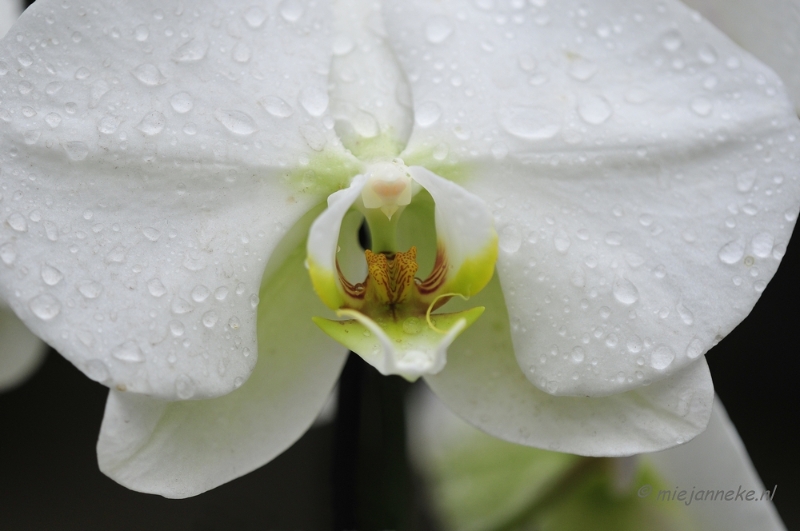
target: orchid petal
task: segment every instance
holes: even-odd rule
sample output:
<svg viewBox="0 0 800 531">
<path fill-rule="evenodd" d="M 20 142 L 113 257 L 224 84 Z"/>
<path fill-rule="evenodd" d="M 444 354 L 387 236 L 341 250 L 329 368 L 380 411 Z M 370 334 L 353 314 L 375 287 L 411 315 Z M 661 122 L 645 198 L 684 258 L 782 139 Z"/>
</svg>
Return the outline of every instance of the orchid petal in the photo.
<svg viewBox="0 0 800 531">
<path fill-rule="evenodd" d="M 0 308 L 0 337 L 4 343 L 0 355 L 0 391 L 8 390 L 21 383 L 34 373 L 44 360 L 46 352 L 45 345 L 36 336 L 31 333 L 12 311 L 6 308 Z"/>
<path fill-rule="evenodd" d="M 331 162 L 352 161 L 325 124 L 327 104 L 326 84 L 331 40 L 327 2 L 289 12 L 277 2 L 201 1 L 167 7 L 159 1 L 98 2 L 90 6 L 41 0 L 28 9 L 2 45 L 2 126 L 4 198 L 0 229 L 2 294 L 24 322 L 89 376 L 111 387 L 165 399 L 179 399 L 184 378 L 193 380 L 197 398 L 226 394 L 254 368 L 256 356 L 244 357 L 245 350 L 256 351 L 256 295 L 265 263 L 288 227 L 339 185 L 325 178 Z"/>
<path fill-rule="evenodd" d="M 286 449 L 306 431 L 326 403 L 346 358 L 346 350 L 319 331 L 310 317 L 327 311 L 314 293 L 303 263 L 305 256 L 305 236 L 313 214 L 293 229 L 282 246 L 292 250 L 288 257 L 274 272 L 269 266 L 260 293 L 263 302 L 259 309 L 259 360 L 251 377 L 232 393 L 215 399 L 167 402 L 112 390 L 109 395 L 97 450 L 101 470 L 118 482 L 134 490 L 159 494 L 172 498 L 181 498 L 199 494 L 260 467 Z"/>
<path fill-rule="evenodd" d="M 486 306 L 485 313 L 449 348 L 447 365 L 438 375 L 425 377 L 426 382 L 446 405 L 469 423 L 494 436 L 512 442 L 552 450 L 592 456 L 619 456 L 663 449 L 687 441 L 702 431 L 707 424 L 713 399 L 713 388 L 708 368 L 703 358 L 674 375 L 636 390 L 605 397 L 559 397 L 540 390 L 529 382 L 521 372 L 514 357 L 508 317 L 499 283 L 496 276 L 488 286 L 467 304 Z"/>
<path fill-rule="evenodd" d="M 721 498 L 695 500 L 687 508 L 703 530 L 714 531 L 747 531 L 755 529 L 766 531 L 782 531 L 786 529 L 771 502 L 761 498 L 765 489 L 752 464 L 740 438 L 720 401 L 715 400 L 708 428 L 688 444 L 645 456 L 650 461 L 661 471 L 669 485 L 680 486 L 681 489 L 714 490 L 720 489 L 726 491 L 738 488 L 755 491 L 757 503 L 750 500 L 727 500 L 721 504 Z"/>
<path fill-rule="evenodd" d="M 644 2 L 632 10 L 628 2 L 610 0 L 586 6 L 572 1 L 513 6 L 452 0 L 441 2 L 404 1 L 386 9 L 387 29 L 411 82 L 417 126 L 402 157 L 409 162 L 429 153 L 461 170 L 460 184 L 493 207 L 501 248 L 497 266 L 510 314 L 516 355 L 523 372 L 539 388 L 559 395 L 602 396 L 637 388 L 644 382 L 675 376 L 699 358 L 747 315 L 774 273 L 787 245 L 799 207 L 798 142 L 800 126 L 777 77 L 679 2 Z"/>
<path fill-rule="evenodd" d="M 739 45 L 749 51 L 776 71 L 787 85 L 787 90 L 794 100 L 796 108 L 800 114 L 800 70 L 797 65 L 800 48 L 800 3 L 796 0 L 683 0 L 686 4 L 700 12 Z"/>
<path fill-rule="evenodd" d="M 331 67 L 330 82 L 331 115 L 336 120 L 335 129 L 343 144 L 363 161 L 378 157 L 393 158 L 404 148 L 410 135 L 413 123 L 410 92 L 405 75 L 387 41 L 379 4 L 368 0 L 338 0 L 334 5 L 334 29 L 336 34 L 333 45 L 334 55 Z"/>
</svg>

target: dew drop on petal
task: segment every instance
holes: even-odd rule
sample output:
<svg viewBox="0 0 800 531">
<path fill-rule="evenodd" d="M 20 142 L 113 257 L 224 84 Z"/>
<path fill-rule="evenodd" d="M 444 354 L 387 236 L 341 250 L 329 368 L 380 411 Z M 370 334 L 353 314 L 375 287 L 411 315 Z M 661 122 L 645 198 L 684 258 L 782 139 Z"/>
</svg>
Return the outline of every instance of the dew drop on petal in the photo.
<svg viewBox="0 0 800 531">
<path fill-rule="evenodd" d="M 196 387 L 195 384 L 191 378 L 184 374 L 177 377 L 175 381 L 175 391 L 179 399 L 183 400 L 187 400 L 193 397 L 196 391 Z"/>
<path fill-rule="evenodd" d="M 203 325 L 207 328 L 211 328 L 215 326 L 216 322 L 218 321 L 218 317 L 215 311 L 211 310 L 207 312 L 202 316 L 202 321 Z"/>
<path fill-rule="evenodd" d="M 703 352 L 703 344 L 700 339 L 695 337 L 690 342 L 686 350 L 686 354 L 689 359 L 695 359 L 700 356 Z"/>
<path fill-rule="evenodd" d="M 570 239 L 566 232 L 562 228 L 555 233 L 553 240 L 554 244 L 557 251 L 563 254 L 567 252 L 570 247 L 571 243 Z"/>
<path fill-rule="evenodd" d="M 4 244 L 0 248 L 0 260 L 5 264 L 11 266 L 15 261 L 17 256 L 17 252 L 14 244 L 9 242 Z"/>
<path fill-rule="evenodd" d="M 601 124 L 607 120 L 613 113 L 611 106 L 604 97 L 596 95 L 590 95 L 581 99 L 578 105 L 578 114 L 587 124 L 597 125 Z"/>
<path fill-rule="evenodd" d="M 755 235 L 752 240 L 752 247 L 753 253 L 756 257 L 763 258 L 769 257 L 772 253 L 774 242 L 773 236 L 769 233 L 764 232 Z"/>
<path fill-rule="evenodd" d="M 200 303 L 204 301 L 208 298 L 210 294 L 210 289 L 203 285 L 198 285 L 191 291 L 191 296 L 194 301 Z"/>
<path fill-rule="evenodd" d="M 745 248 L 744 241 L 739 239 L 727 243 L 719 250 L 718 256 L 721 261 L 726 264 L 734 264 L 740 261 L 744 255 Z"/>
<path fill-rule="evenodd" d="M 520 249 L 522 241 L 522 235 L 518 228 L 514 225 L 510 225 L 505 227 L 500 234 L 499 241 L 499 247 L 505 252 L 510 254 L 516 252 Z"/>
<path fill-rule="evenodd" d="M 45 263 L 41 269 L 41 277 L 45 284 L 49 286 L 54 286 L 58 284 L 63 278 L 63 273 L 55 267 L 49 264 Z"/>
<path fill-rule="evenodd" d="M 302 107 L 307 111 L 309 115 L 316 117 L 320 116 L 328 109 L 329 100 L 327 92 L 321 88 L 316 86 L 309 86 L 300 91 L 299 101 Z"/>
<path fill-rule="evenodd" d="M 267 96 L 258 102 L 267 112 L 273 116 L 280 118 L 290 117 L 294 112 L 291 106 L 285 101 L 279 97 L 275 96 Z"/>
<path fill-rule="evenodd" d="M 161 280 L 157 278 L 153 278 L 147 282 L 148 292 L 153 296 L 158 298 L 164 295 L 168 291 L 164 285 Z"/>
<path fill-rule="evenodd" d="M 578 346 L 573 348 L 571 354 L 571 358 L 574 363 L 578 364 L 583 362 L 585 358 L 585 350 L 581 347 Z"/>
<path fill-rule="evenodd" d="M 84 160 L 88 156 L 89 150 L 88 146 L 84 143 L 79 141 L 72 141 L 70 142 L 66 142 L 63 146 L 67 155 L 70 160 L 76 161 L 80 161 Z"/>
<path fill-rule="evenodd" d="M 415 108 L 414 115 L 416 123 L 421 127 L 428 127 L 436 123 L 439 119 L 441 117 L 442 111 L 438 104 L 431 102 L 425 102 Z"/>
<path fill-rule="evenodd" d="M 498 113 L 498 120 L 505 131 L 520 138 L 528 140 L 541 140 L 551 138 L 557 134 L 561 128 L 559 116 L 553 111 L 540 107 L 530 107 L 517 106 L 501 109 Z"/>
<path fill-rule="evenodd" d="M 688 325 L 692 325 L 694 321 L 694 316 L 692 312 L 682 303 L 678 303 L 676 308 L 679 315 L 684 324 Z"/>
<path fill-rule="evenodd" d="M 450 19 L 444 16 L 433 16 L 425 24 L 425 34 L 426 38 L 430 43 L 437 44 L 444 42 L 454 31 L 454 27 Z"/>
<path fill-rule="evenodd" d="M 9 226 L 14 230 L 18 232 L 26 232 L 28 229 L 27 222 L 25 218 L 21 213 L 17 212 L 12 212 L 9 216 L 6 221 Z"/>
<path fill-rule="evenodd" d="M 209 47 L 204 43 L 198 40 L 192 39 L 179 47 L 171 56 L 174 61 L 180 63 L 195 62 L 204 58 Z"/>
<path fill-rule="evenodd" d="M 87 299 L 95 299 L 99 297 L 103 290 L 103 286 L 99 283 L 91 280 L 83 281 L 76 284 L 76 288 L 81 295 Z"/>
<path fill-rule="evenodd" d="M 289 22 L 295 22 L 301 18 L 304 12 L 304 8 L 303 3 L 299 0 L 284 0 L 279 6 L 279 12 L 282 17 L 285 20 Z"/>
<path fill-rule="evenodd" d="M 193 99 L 188 92 L 179 92 L 170 97 L 170 103 L 173 109 L 177 112 L 181 114 L 189 112 L 193 107 Z"/>
<path fill-rule="evenodd" d="M 617 278 L 614 283 L 612 290 L 614 296 L 616 300 L 623 304 L 628 305 L 635 303 L 638 300 L 639 296 L 638 290 L 635 285 L 626 279 L 622 278 Z"/>
<path fill-rule="evenodd" d="M 691 109 L 696 115 L 704 117 L 710 115 L 713 109 L 713 105 L 712 101 L 707 98 L 703 97 L 697 97 L 692 100 L 690 104 Z"/>
<path fill-rule="evenodd" d="M 214 117 L 231 132 L 238 135 L 249 135 L 254 133 L 259 129 L 252 117 L 243 112 L 234 110 L 224 110 L 220 109 L 214 112 Z"/>
<path fill-rule="evenodd" d="M 91 380 L 101 383 L 105 382 L 109 379 L 110 375 L 109 371 L 104 362 L 98 359 L 91 360 L 85 365 L 84 372 Z"/>
<path fill-rule="evenodd" d="M 53 319 L 60 313 L 61 307 L 61 303 L 54 297 L 48 294 L 42 294 L 32 299 L 29 303 L 29 307 L 35 316 L 44 321 L 48 321 Z"/>
<path fill-rule="evenodd" d="M 151 111 L 143 117 L 143 118 L 137 126 L 137 129 L 149 136 L 153 136 L 162 132 L 166 124 L 166 119 L 164 115 L 157 111 Z"/>
<path fill-rule="evenodd" d="M 136 79 L 146 86 L 154 86 L 162 84 L 166 81 L 164 77 L 155 65 L 149 63 L 145 63 L 138 66 L 131 72 Z"/>
<path fill-rule="evenodd" d="M 248 26 L 254 29 L 259 28 L 263 24 L 267 17 L 267 13 L 259 7 L 253 6 L 248 9 L 244 14 L 244 19 Z"/>
<path fill-rule="evenodd" d="M 653 368 L 660 371 L 665 369 L 673 362 L 675 355 L 671 348 L 665 345 L 659 345 L 651 355 L 650 364 Z"/>
</svg>

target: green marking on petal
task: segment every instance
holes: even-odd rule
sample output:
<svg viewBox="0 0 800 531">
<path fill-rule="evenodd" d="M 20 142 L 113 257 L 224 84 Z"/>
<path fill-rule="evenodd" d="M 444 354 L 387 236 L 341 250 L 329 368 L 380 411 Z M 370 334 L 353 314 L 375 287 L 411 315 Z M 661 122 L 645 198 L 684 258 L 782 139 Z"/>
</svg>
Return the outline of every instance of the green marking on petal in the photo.
<svg viewBox="0 0 800 531">
<path fill-rule="evenodd" d="M 354 156 L 363 161 L 368 161 L 378 159 L 391 159 L 397 156 L 405 146 L 405 143 L 397 138 L 396 135 L 386 132 L 370 138 L 363 137 L 354 134 L 352 139 L 346 143 L 344 138 L 342 140 Z"/>
<path fill-rule="evenodd" d="M 495 233 L 493 238 L 483 251 L 465 259 L 456 273 L 445 285 L 442 291 L 457 293 L 467 297 L 471 297 L 483 289 L 491 279 L 494 273 L 495 265 L 498 255 L 498 238 Z"/>
<path fill-rule="evenodd" d="M 289 173 L 288 182 L 293 188 L 303 192 L 328 195 L 336 191 L 349 186 L 351 178 L 363 169 L 362 163 L 343 151 L 335 152 L 327 149 L 321 152 L 313 154 L 307 165 L 296 168 Z"/>
<path fill-rule="evenodd" d="M 439 330 L 431 329 L 424 317 L 408 316 L 394 320 L 389 318 L 374 321 L 368 317 L 353 310 L 344 310 L 339 312 L 340 316 L 351 316 L 355 319 L 339 321 L 316 317 L 312 319 L 325 333 L 357 354 L 384 374 L 399 374 L 412 382 L 423 374 L 434 374 L 444 367 L 446 360 L 446 349 L 455 337 L 474 322 L 484 312 L 484 307 L 476 307 L 462 312 L 431 315 L 432 324 Z"/>
<path fill-rule="evenodd" d="M 334 310 L 341 308 L 345 301 L 337 282 L 338 277 L 338 273 L 318 264 L 309 257 L 306 263 L 314 290 L 325 305 Z"/>
</svg>

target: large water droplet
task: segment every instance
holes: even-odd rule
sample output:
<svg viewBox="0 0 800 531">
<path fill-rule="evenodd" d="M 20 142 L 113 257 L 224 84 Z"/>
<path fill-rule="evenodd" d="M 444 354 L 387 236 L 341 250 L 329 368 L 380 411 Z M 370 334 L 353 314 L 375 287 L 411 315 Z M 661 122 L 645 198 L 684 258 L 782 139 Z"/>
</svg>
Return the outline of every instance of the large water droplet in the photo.
<svg viewBox="0 0 800 531">
<path fill-rule="evenodd" d="M 112 356 L 118 360 L 130 363 L 139 363 L 145 360 L 144 356 L 140 348 L 136 342 L 132 340 L 129 340 L 115 347 L 111 352 Z"/>
<path fill-rule="evenodd" d="M 41 272 L 41 277 L 45 284 L 50 286 L 54 286 L 58 284 L 63 278 L 63 274 L 55 267 L 46 263 L 42 265 Z"/>
<path fill-rule="evenodd" d="M 614 297 L 623 304 L 629 305 L 634 303 L 638 300 L 639 296 L 638 290 L 635 285 L 626 279 L 622 278 L 617 278 L 614 283 L 612 290 Z"/>
<path fill-rule="evenodd" d="M 198 40 L 192 39 L 179 47 L 172 55 L 173 61 L 181 63 L 198 61 L 204 58 L 208 48 L 207 44 Z"/>
<path fill-rule="evenodd" d="M 569 73 L 571 77 L 579 81 L 586 81 L 593 77 L 598 70 L 597 65 L 593 62 L 582 58 L 573 61 L 570 65 L 569 69 Z"/>
<path fill-rule="evenodd" d="M 577 346 L 572 349 L 571 358 L 574 363 L 582 363 L 585 358 L 585 352 L 583 348 L 579 346 Z"/>
<path fill-rule="evenodd" d="M 746 192 L 750 191 L 755 183 L 757 176 L 757 170 L 751 170 L 740 174 L 737 174 L 736 179 L 737 190 L 741 192 Z"/>
<path fill-rule="evenodd" d="M 259 27 L 263 24 L 267 17 L 267 13 L 260 8 L 255 6 L 248 8 L 244 15 L 244 18 L 247 25 L 254 29 Z"/>
<path fill-rule="evenodd" d="M 668 30 L 662 38 L 662 45 L 664 49 L 671 52 L 676 51 L 683 45 L 683 41 L 680 33 L 676 30 Z"/>
<path fill-rule="evenodd" d="M 211 310 L 207 312 L 202 316 L 202 322 L 205 327 L 210 328 L 214 327 L 218 320 L 218 316 L 215 311 Z"/>
<path fill-rule="evenodd" d="M 14 230 L 18 232 L 25 232 L 28 230 L 26 218 L 19 212 L 14 212 L 9 215 L 6 221 L 9 226 Z"/>
<path fill-rule="evenodd" d="M 177 112 L 182 114 L 190 111 L 193 107 L 193 99 L 191 95 L 187 92 L 179 92 L 170 97 L 170 103 L 173 109 Z"/>
<path fill-rule="evenodd" d="M 328 107 L 329 101 L 328 94 L 323 88 L 313 85 L 304 88 L 300 93 L 299 100 L 301 105 L 310 115 L 315 117 L 320 116 L 325 112 Z"/>
<path fill-rule="evenodd" d="M 679 302 L 676 308 L 679 315 L 682 321 L 687 325 L 693 325 L 693 314 L 684 304 Z"/>
<path fill-rule="evenodd" d="M 154 86 L 162 84 L 167 81 L 156 66 L 147 62 L 136 67 L 132 72 L 133 76 L 143 84 L 147 86 Z"/>
<path fill-rule="evenodd" d="M 650 364 L 653 368 L 660 371 L 665 369 L 673 362 L 675 355 L 671 348 L 665 345 L 659 345 L 651 355 Z"/>
<path fill-rule="evenodd" d="M 103 286 L 99 283 L 91 280 L 77 282 L 76 287 L 77 289 L 82 296 L 88 299 L 95 299 L 100 296 L 103 290 Z"/>
<path fill-rule="evenodd" d="M 91 360 L 85 365 L 84 372 L 89 378 L 96 382 L 103 383 L 109 379 L 110 375 L 109 371 L 104 362 L 98 359 Z"/>
<path fill-rule="evenodd" d="M 283 118 L 291 116 L 294 112 L 291 106 L 284 100 L 276 96 L 267 96 L 258 102 L 263 108 L 273 116 Z"/>
<path fill-rule="evenodd" d="M 774 237 L 769 233 L 764 232 L 755 235 L 752 240 L 751 244 L 754 255 L 760 258 L 765 258 L 771 255 L 774 244 Z"/>
<path fill-rule="evenodd" d="M 586 122 L 593 125 L 598 125 L 606 121 L 613 113 L 612 107 L 604 97 L 597 95 L 582 97 L 578 105 L 578 115 Z"/>
<path fill-rule="evenodd" d="M 304 4 L 299 0 L 284 0 L 279 6 L 279 13 L 287 22 L 295 22 L 301 18 L 304 12 Z"/>
<path fill-rule="evenodd" d="M 503 229 L 500 235 L 499 242 L 500 248 L 507 253 L 515 253 L 520 249 L 522 241 L 522 237 L 521 233 L 517 227 L 513 225 L 509 225 Z"/>
<path fill-rule="evenodd" d="M 691 100 L 690 107 L 693 112 L 699 116 L 703 116 L 704 117 L 710 115 L 713 109 L 713 102 L 707 98 L 703 97 L 698 97 Z"/>
<path fill-rule="evenodd" d="M 718 254 L 720 260 L 726 264 L 734 264 L 740 261 L 744 255 L 745 247 L 744 241 L 741 239 L 737 239 L 726 244 L 721 248 Z"/>
<path fill-rule="evenodd" d="M 686 350 L 686 354 L 689 359 L 694 359 L 698 357 L 702 354 L 704 350 L 702 341 L 699 338 L 695 337 L 690 342 Z"/>
<path fill-rule="evenodd" d="M 153 296 L 158 298 L 164 295 L 168 291 L 164 285 L 161 280 L 157 278 L 153 278 L 147 282 L 148 292 Z"/>
<path fill-rule="evenodd" d="M 192 299 L 196 302 L 201 303 L 209 297 L 210 293 L 210 289 L 203 285 L 198 285 L 192 290 L 191 295 Z"/>
<path fill-rule="evenodd" d="M 231 132 L 238 135 L 249 135 L 258 131 L 258 127 L 252 117 L 240 111 L 232 110 L 224 110 L 220 109 L 214 112 L 214 117 Z"/>
<path fill-rule="evenodd" d="M 107 116 L 102 117 L 98 122 L 97 127 L 98 131 L 104 134 L 112 134 L 116 131 L 118 127 L 121 122 L 119 118 L 112 116 Z"/>
<path fill-rule="evenodd" d="M 60 313 L 61 307 L 61 303 L 54 297 L 48 294 L 42 294 L 32 299 L 29 303 L 29 307 L 35 316 L 44 321 L 48 321 L 53 319 Z"/>
<path fill-rule="evenodd" d="M 561 127 L 560 118 L 556 113 L 542 107 L 532 107 L 517 106 L 501 109 L 498 113 L 498 119 L 504 130 L 513 135 L 528 140 L 539 140 L 551 138 L 557 134 Z"/>
<path fill-rule="evenodd" d="M 421 127 L 428 127 L 436 123 L 439 119 L 441 117 L 442 111 L 438 104 L 431 102 L 425 102 L 415 108 L 414 113 L 416 123 Z"/>
<path fill-rule="evenodd" d="M 179 375 L 175 381 L 175 391 L 179 399 L 184 400 L 192 399 L 196 391 L 196 386 L 192 379 L 186 375 Z"/>
<path fill-rule="evenodd" d="M 425 36 L 428 41 L 434 44 L 440 43 L 446 40 L 454 31 L 454 27 L 450 19 L 444 16 L 436 16 L 429 18 L 425 25 Z"/>
<path fill-rule="evenodd" d="M 166 124 L 166 119 L 164 115 L 157 111 L 152 111 L 145 115 L 141 122 L 137 125 L 137 129 L 147 135 L 152 136 L 159 134 L 164 128 Z"/>
<path fill-rule="evenodd" d="M 571 241 L 567 233 L 563 229 L 559 229 L 555 234 L 553 239 L 554 245 L 557 251 L 563 254 L 567 252 L 571 245 Z"/>
<path fill-rule="evenodd" d="M 4 244 L 0 248 L 0 259 L 7 265 L 12 265 L 16 259 L 17 255 L 17 252 L 14 244 L 9 242 Z"/>
</svg>

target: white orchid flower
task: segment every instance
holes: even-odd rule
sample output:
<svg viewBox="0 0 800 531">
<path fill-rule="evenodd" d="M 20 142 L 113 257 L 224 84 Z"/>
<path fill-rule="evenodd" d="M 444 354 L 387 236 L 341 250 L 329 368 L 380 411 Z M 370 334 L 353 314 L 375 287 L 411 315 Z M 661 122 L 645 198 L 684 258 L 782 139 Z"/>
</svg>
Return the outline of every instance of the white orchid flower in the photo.
<svg viewBox="0 0 800 531">
<path fill-rule="evenodd" d="M 8 390 L 20 384 L 33 374 L 43 361 L 45 353 L 44 346 L 38 338 L 32 334 L 10 309 L 0 305 L 0 337 L 3 341 L 3 345 L 0 351 L 0 391 Z M 4 36 L 17 18 L 21 12 L 21 4 L 17 1 L 2 0 L 0 4 L 0 37 Z"/>
<path fill-rule="evenodd" d="M 522 447 L 493 439 L 452 414 L 424 388 L 411 397 L 409 440 L 414 465 L 423 479 L 441 528 L 474 531 L 533 527 L 545 531 L 588 528 L 641 529 L 724 531 L 786 531 L 772 502 L 777 486 L 765 487 L 758 476 L 739 436 L 719 400 L 715 401 L 707 430 L 685 445 L 650 454 L 604 461 Z"/>
<path fill-rule="evenodd" d="M 475 426 L 506 440 L 588 455 L 625 455 L 671 447 L 702 432 L 712 411 L 713 388 L 703 354 L 747 315 L 779 265 L 798 211 L 798 122 L 778 77 L 679 2 L 598 2 L 588 8 L 576 2 L 411 1 L 380 6 L 352 1 L 73 2 L 38 0 L 3 41 L 0 86 L 3 129 L 0 293 L 27 325 L 93 379 L 111 388 L 98 444 L 100 469 L 127 487 L 177 498 L 197 494 L 261 466 L 293 443 L 311 424 L 338 376 L 348 347 L 384 373 L 425 378 L 444 402 Z M 374 247 L 364 256 L 355 237 L 363 217 L 369 225 Z"/>
</svg>

